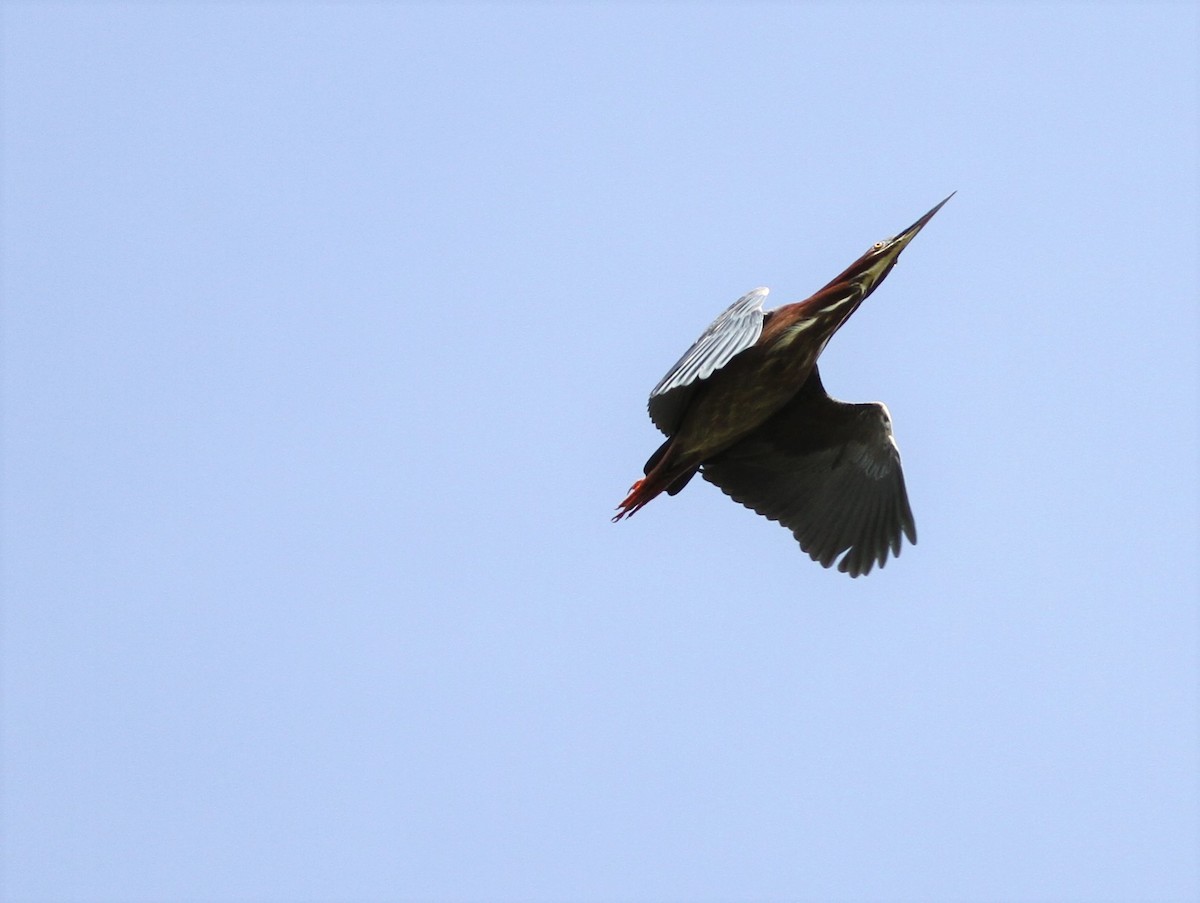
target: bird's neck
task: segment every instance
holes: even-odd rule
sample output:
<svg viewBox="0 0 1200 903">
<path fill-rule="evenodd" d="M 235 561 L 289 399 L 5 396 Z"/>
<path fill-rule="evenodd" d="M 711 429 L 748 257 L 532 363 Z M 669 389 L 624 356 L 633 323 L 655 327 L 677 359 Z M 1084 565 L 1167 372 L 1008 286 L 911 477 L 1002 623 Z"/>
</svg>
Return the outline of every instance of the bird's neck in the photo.
<svg viewBox="0 0 1200 903">
<path fill-rule="evenodd" d="M 802 340 L 802 346 L 816 348 L 815 360 L 830 339 L 862 302 L 864 294 L 857 284 L 829 286 L 805 301 L 779 309 L 765 326 L 761 343 L 770 346 L 773 351 L 782 351 L 792 346 L 798 339 Z"/>
</svg>

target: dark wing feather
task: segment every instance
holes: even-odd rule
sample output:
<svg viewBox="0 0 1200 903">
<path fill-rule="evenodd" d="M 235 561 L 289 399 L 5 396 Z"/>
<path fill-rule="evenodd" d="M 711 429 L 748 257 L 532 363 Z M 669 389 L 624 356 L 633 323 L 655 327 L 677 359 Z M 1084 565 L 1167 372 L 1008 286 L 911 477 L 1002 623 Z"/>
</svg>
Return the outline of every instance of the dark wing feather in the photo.
<svg viewBox="0 0 1200 903">
<path fill-rule="evenodd" d="M 764 316 L 762 306 L 769 292 L 767 288 L 760 287 L 743 296 L 719 316 L 652 390 L 648 406 L 650 417 L 657 428 L 669 435 L 676 431 L 696 384 L 727 364 L 735 355 L 755 344 L 762 333 Z"/>
<path fill-rule="evenodd" d="M 881 404 L 847 404 L 827 397 L 816 368 L 796 397 L 755 431 L 703 465 L 702 475 L 734 500 L 790 529 L 806 553 L 827 568 L 842 554 L 838 569 L 854 577 L 869 573 L 874 565 L 884 566 L 889 555 L 899 555 L 902 535 L 915 545 L 916 531 L 887 408 Z"/>
</svg>

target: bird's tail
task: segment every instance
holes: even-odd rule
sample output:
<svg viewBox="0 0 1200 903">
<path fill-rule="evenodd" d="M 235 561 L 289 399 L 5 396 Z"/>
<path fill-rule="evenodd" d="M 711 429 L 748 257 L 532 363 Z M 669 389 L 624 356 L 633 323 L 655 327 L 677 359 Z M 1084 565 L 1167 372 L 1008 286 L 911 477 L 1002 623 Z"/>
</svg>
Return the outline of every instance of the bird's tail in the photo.
<svg viewBox="0 0 1200 903">
<path fill-rule="evenodd" d="M 627 496 L 620 504 L 612 521 L 616 522 L 636 512 L 664 491 L 673 496 L 681 491 L 697 470 L 697 465 L 686 466 L 682 468 L 670 461 L 671 440 L 667 440 L 648 460 L 644 469 L 646 476 L 636 481 L 631 487 Z"/>
</svg>

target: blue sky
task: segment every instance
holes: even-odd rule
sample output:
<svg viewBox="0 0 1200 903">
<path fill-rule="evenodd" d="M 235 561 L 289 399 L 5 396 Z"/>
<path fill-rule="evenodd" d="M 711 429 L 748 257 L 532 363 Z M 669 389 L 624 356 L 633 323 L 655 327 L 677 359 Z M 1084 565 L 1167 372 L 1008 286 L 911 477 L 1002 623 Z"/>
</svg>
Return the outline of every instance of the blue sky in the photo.
<svg viewBox="0 0 1200 903">
<path fill-rule="evenodd" d="M 1187 900 L 1200 894 L 1198 543 L 1197 12 L 1192 4 L 8 4 L 3 13 L 3 894 L 11 901 Z M 734 505 L 702 480 L 615 526 L 608 518 L 659 439 L 644 413 L 647 392 L 715 314 L 752 286 L 770 285 L 774 303 L 799 300 L 952 191 L 958 191 L 823 355 L 823 380 L 835 397 L 890 405 L 921 540 L 882 570 L 856 582 L 812 564 L 784 530 Z"/>
</svg>

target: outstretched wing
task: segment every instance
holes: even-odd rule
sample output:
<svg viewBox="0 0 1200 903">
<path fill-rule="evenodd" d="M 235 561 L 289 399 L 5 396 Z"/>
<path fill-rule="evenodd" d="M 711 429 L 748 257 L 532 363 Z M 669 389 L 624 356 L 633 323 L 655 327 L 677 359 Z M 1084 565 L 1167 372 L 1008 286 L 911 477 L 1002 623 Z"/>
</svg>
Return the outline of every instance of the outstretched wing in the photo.
<svg viewBox="0 0 1200 903">
<path fill-rule="evenodd" d="M 791 530 L 805 552 L 827 568 L 844 552 L 837 569 L 854 577 L 869 573 L 874 565 L 884 566 L 889 554 L 899 555 L 902 534 L 915 545 L 916 530 L 904 482 L 899 452 L 893 437 L 889 413 L 883 404 L 850 404 L 832 400 L 825 392 L 816 367 L 797 396 L 755 431 L 702 466 L 702 475 L 734 500 Z"/>
<path fill-rule="evenodd" d="M 668 436 L 676 431 L 696 384 L 727 364 L 735 355 L 755 344 L 762 332 L 765 314 L 762 307 L 770 289 L 760 286 L 736 301 L 714 321 L 654 388 L 651 393 L 648 406 L 650 417 L 657 428 Z"/>
</svg>

